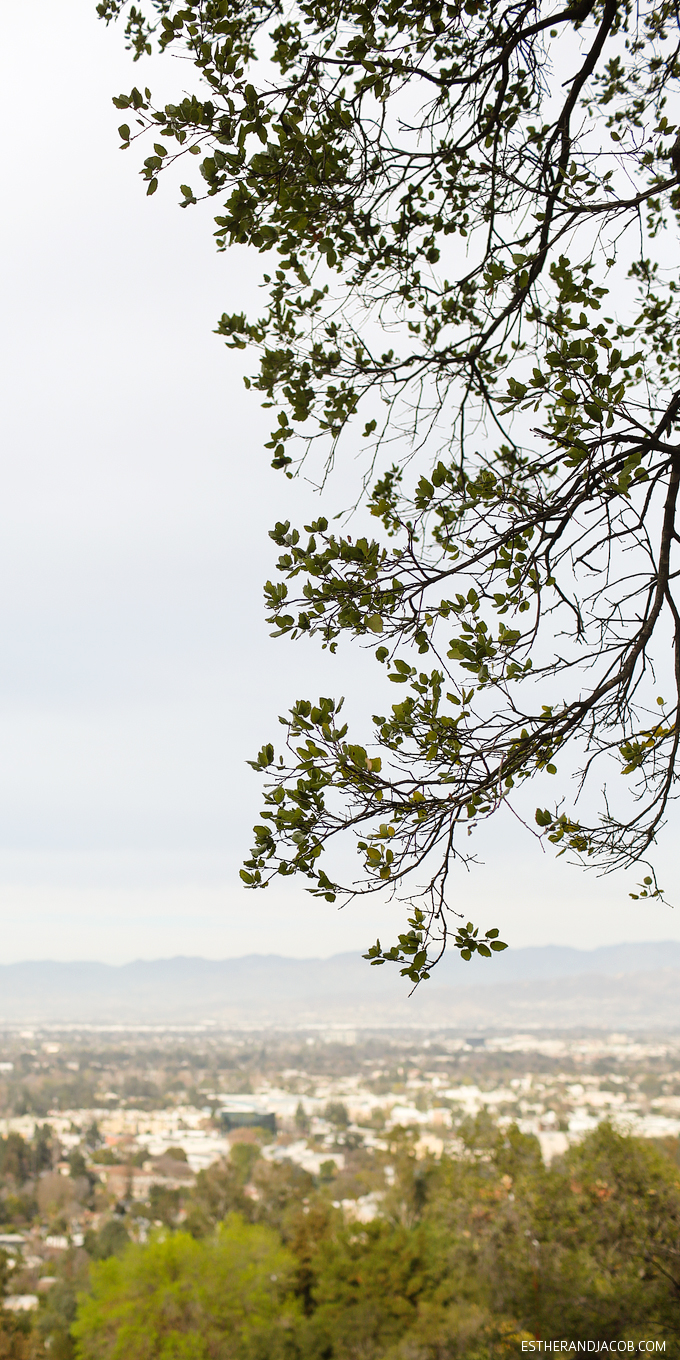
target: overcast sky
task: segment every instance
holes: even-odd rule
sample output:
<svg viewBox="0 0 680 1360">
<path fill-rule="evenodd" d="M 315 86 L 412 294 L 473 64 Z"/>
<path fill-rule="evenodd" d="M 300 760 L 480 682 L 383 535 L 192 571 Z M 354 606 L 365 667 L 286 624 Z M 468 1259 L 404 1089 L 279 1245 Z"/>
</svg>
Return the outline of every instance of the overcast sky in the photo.
<svg viewBox="0 0 680 1360">
<path fill-rule="evenodd" d="M 148 199 L 136 173 L 139 151 L 119 152 L 111 95 L 153 78 L 125 54 L 121 33 L 96 22 L 94 0 L 39 0 L 3 13 L 2 80 L 2 446 L 0 492 L 0 962 L 31 958 L 124 960 L 181 953 L 220 957 L 253 952 L 324 955 L 389 939 L 401 923 L 393 908 L 357 906 L 340 913 L 289 885 L 250 895 L 239 886 L 238 870 L 259 810 L 257 780 L 243 763 L 277 732 L 276 715 L 302 694 L 339 693 L 376 679 L 371 658 L 324 658 L 311 648 L 270 641 L 261 608 L 261 586 L 273 562 L 266 530 L 279 518 L 303 519 L 311 494 L 268 470 L 265 414 L 243 388 L 239 363 L 211 332 L 220 313 L 253 304 L 259 269 L 243 252 L 217 256 L 206 212 L 181 212 L 170 188 Z M 586 947 L 618 940 L 680 938 L 680 912 L 629 902 L 630 877 L 602 882 L 549 860 L 509 819 L 480 850 L 486 865 L 456 884 L 459 905 L 515 944 L 570 943 Z M 177 70 L 164 59 L 159 76 L 173 91 Z M 678 876 L 667 852 L 664 883 L 671 893 Z"/>
</svg>

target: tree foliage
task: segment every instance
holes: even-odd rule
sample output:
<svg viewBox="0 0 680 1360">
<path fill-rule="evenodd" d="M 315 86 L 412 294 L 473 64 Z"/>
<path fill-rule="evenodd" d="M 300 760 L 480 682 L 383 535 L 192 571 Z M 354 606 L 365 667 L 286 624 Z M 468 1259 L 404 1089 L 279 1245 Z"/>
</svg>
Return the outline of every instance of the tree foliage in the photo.
<svg viewBox="0 0 680 1360">
<path fill-rule="evenodd" d="M 272 1196 L 248 1201 L 249 1222 L 232 1216 L 221 1230 L 206 1222 L 204 1236 L 194 1242 L 183 1232 L 126 1250 L 125 1256 L 92 1266 L 92 1294 L 81 1296 L 75 1332 L 80 1360 L 104 1360 L 126 1353 L 155 1360 L 171 1355 L 287 1357 L 298 1360 L 497 1360 L 521 1353 L 521 1340 L 617 1342 L 666 1341 L 665 1355 L 677 1355 L 680 1332 L 680 1176 L 677 1163 L 646 1141 L 625 1137 L 604 1124 L 546 1169 L 536 1139 L 511 1126 L 500 1131 L 486 1115 L 461 1126 L 458 1154 L 417 1162 L 407 1140 L 389 1152 L 393 1184 L 384 1193 L 380 1214 L 369 1223 L 346 1222 L 319 1184 L 301 1197 L 293 1165 L 276 1168 L 290 1179 L 289 1211 L 283 1219 Z M 261 1298 L 271 1274 L 294 1296 L 277 1311 Z M 225 1240 L 237 1246 L 235 1270 L 223 1270 Z"/>
<path fill-rule="evenodd" d="M 248 1360 L 286 1354 L 286 1334 L 295 1316 L 295 1303 L 286 1295 L 292 1261 L 270 1227 L 246 1225 L 234 1214 L 214 1236 L 199 1241 L 184 1232 L 158 1236 L 146 1246 L 131 1244 L 120 1259 L 114 1255 L 92 1267 L 91 1294 L 81 1297 L 77 1321 L 73 1328 L 80 1360 L 113 1360 L 120 1355 L 136 1360 L 158 1357 L 210 1360 L 217 1356 Z"/>
<path fill-rule="evenodd" d="M 162 108 L 137 87 L 113 101 L 130 119 L 119 127 L 124 146 L 151 137 L 142 172 L 149 194 L 180 160 L 184 208 L 215 197 L 217 245 L 248 244 L 264 256 L 268 303 L 259 317 L 223 314 L 216 329 L 230 347 L 260 355 L 251 386 L 274 411 L 271 463 L 290 477 L 318 449 L 323 477 L 342 446 L 355 457 L 361 448 L 358 535 L 321 516 L 303 527 L 278 522 L 271 535 L 282 552 L 265 596 L 276 636 L 313 636 L 333 652 L 343 636 L 371 647 L 387 681 L 404 688 L 389 709 L 383 698 L 364 745 L 351 740 L 337 699 L 299 700 L 288 713 L 282 752 L 267 742 L 252 765 L 265 776 L 264 812 L 241 877 L 252 888 L 297 873 L 330 902 L 363 892 L 401 891 L 416 906 L 398 946 L 370 951 L 373 964 L 394 958 L 415 981 L 427 974 L 449 932 L 464 957 L 504 947 L 494 933 L 448 923 L 446 890 L 451 864 L 468 858 L 466 833 L 507 805 L 524 811 L 528 780 L 536 786 L 535 833 L 579 861 L 607 871 L 647 860 L 675 792 L 679 738 L 680 624 L 676 594 L 680 457 L 679 317 L 673 251 L 680 188 L 677 0 L 404 0 L 150 0 L 147 16 L 127 0 L 101 0 L 97 11 L 106 22 L 124 15 L 135 60 L 153 49 L 176 54 L 195 88 Z M 361 867 L 357 881 L 341 882 L 323 852 L 345 834 L 356 836 Z M 661 895 L 651 866 L 637 896 Z"/>
<path fill-rule="evenodd" d="M 0 1320 L 0 1354 L 1 1360 L 34 1360 L 34 1350 L 31 1343 L 29 1319 L 15 1317 L 4 1312 Z"/>
<path fill-rule="evenodd" d="M 518 1353 L 520 1337 L 612 1339 L 633 1337 L 636 1327 L 651 1328 L 650 1335 L 677 1338 L 680 1315 L 680 1281 L 675 1265 L 680 1229 L 678 1168 L 643 1141 L 622 1137 L 605 1124 L 552 1168 L 543 1167 L 537 1141 L 513 1128 L 501 1132 L 485 1117 L 463 1128 L 463 1155 L 430 1164 L 416 1191 L 416 1167 L 402 1174 L 387 1207 L 393 1211 L 358 1235 L 350 1226 L 318 1250 L 316 1296 L 317 1308 L 310 1325 L 318 1355 L 332 1344 L 333 1356 L 350 1356 L 366 1348 L 370 1353 L 419 1356 Z"/>
</svg>

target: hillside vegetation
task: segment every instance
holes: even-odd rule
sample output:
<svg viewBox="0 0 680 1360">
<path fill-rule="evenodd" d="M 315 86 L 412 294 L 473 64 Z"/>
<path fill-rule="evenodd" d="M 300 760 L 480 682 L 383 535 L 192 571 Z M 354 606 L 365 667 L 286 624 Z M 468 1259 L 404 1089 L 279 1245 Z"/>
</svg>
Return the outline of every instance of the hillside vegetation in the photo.
<svg viewBox="0 0 680 1360">
<path fill-rule="evenodd" d="M 462 1126 L 458 1155 L 417 1161 L 407 1132 L 394 1134 L 387 1188 L 378 1215 L 368 1222 L 353 1221 L 333 1201 L 333 1177 L 314 1177 L 288 1162 L 273 1166 L 261 1159 L 256 1144 L 235 1145 L 231 1160 L 201 1173 L 179 1212 L 151 1230 L 146 1241 L 132 1241 L 121 1220 L 119 1231 L 89 1235 L 84 1247 L 64 1252 L 56 1269 L 59 1276 L 31 1318 L 3 1322 L 0 1357 L 17 1360 L 48 1354 L 52 1360 L 150 1360 L 155 1357 L 195 1360 L 288 1360 L 379 1360 L 473 1360 L 517 1354 L 523 1340 L 665 1341 L 665 1354 L 676 1355 L 680 1328 L 680 1179 L 675 1148 L 624 1136 L 604 1124 L 546 1169 L 536 1139 L 511 1127 L 502 1131 L 482 1116 Z"/>
</svg>

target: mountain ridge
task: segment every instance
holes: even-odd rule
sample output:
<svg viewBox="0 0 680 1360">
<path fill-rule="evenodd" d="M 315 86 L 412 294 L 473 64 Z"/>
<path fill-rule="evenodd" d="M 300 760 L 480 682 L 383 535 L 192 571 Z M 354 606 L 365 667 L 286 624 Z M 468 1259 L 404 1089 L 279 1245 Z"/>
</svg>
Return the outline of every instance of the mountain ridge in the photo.
<svg viewBox="0 0 680 1360">
<path fill-rule="evenodd" d="M 603 946 L 588 951 L 555 945 L 509 950 L 491 960 L 475 959 L 468 965 L 456 954 L 446 957 L 412 999 L 397 969 L 370 967 L 358 953 L 337 954 L 327 959 L 296 959 L 272 954 L 217 960 L 187 956 L 113 964 L 99 962 L 35 960 L 0 965 L 0 1023 L 197 1023 L 211 1021 L 228 1025 L 302 1025 L 307 1024 L 492 1026 L 644 1026 L 680 1027 L 680 942 L 669 941 Z"/>
</svg>

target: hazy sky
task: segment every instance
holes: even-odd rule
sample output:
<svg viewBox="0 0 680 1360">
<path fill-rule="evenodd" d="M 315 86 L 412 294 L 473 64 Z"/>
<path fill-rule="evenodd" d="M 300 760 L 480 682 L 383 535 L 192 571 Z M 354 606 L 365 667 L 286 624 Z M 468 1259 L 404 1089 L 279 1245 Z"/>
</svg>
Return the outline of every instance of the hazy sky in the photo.
<svg viewBox="0 0 680 1360">
<path fill-rule="evenodd" d="M 136 172 L 140 152 L 120 153 L 111 96 L 140 82 L 159 86 L 152 68 L 132 67 L 119 32 L 96 21 L 94 0 L 39 0 L 3 14 L 2 77 L 2 445 L 0 495 L 0 963 L 22 958 L 97 958 L 110 961 L 184 953 L 218 957 L 253 952 L 327 954 L 391 938 L 401 921 L 394 908 L 357 906 L 340 913 L 289 885 L 256 895 L 241 889 L 237 872 L 259 810 L 257 780 L 243 762 L 277 733 L 276 715 L 302 694 L 342 692 L 378 670 L 371 658 L 328 659 L 305 647 L 270 641 L 261 608 L 261 586 L 274 560 L 266 534 L 276 518 L 303 519 L 311 494 L 268 470 L 266 415 L 243 389 L 239 362 L 211 332 L 218 315 L 256 300 L 258 260 L 214 253 L 207 212 L 180 212 L 171 188 L 148 200 Z M 591 945 L 628 939 L 680 938 L 680 912 L 629 902 L 634 877 L 603 882 L 551 861 L 508 819 L 481 853 L 487 864 L 457 884 L 461 907 L 517 945 L 549 942 Z M 158 75 L 174 93 L 178 71 L 165 58 Z M 678 876 L 667 851 L 663 881 L 671 893 Z"/>
</svg>

